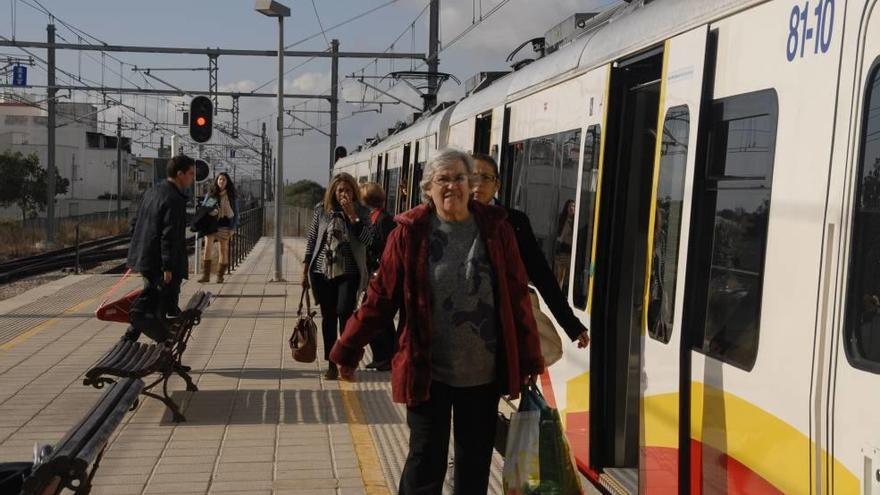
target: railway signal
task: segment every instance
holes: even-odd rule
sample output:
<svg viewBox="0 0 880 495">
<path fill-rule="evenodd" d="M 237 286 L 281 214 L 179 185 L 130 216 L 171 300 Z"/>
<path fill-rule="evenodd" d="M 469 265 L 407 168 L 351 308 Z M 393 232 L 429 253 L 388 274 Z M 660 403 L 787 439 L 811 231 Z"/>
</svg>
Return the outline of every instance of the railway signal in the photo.
<svg viewBox="0 0 880 495">
<path fill-rule="evenodd" d="M 210 166 L 205 160 L 199 159 L 195 159 L 195 179 L 198 183 L 205 181 L 209 177 L 210 173 Z"/>
<path fill-rule="evenodd" d="M 191 100 L 189 119 L 190 137 L 196 142 L 203 143 L 211 139 L 213 123 L 213 104 L 210 98 L 203 96 L 197 96 Z"/>
</svg>

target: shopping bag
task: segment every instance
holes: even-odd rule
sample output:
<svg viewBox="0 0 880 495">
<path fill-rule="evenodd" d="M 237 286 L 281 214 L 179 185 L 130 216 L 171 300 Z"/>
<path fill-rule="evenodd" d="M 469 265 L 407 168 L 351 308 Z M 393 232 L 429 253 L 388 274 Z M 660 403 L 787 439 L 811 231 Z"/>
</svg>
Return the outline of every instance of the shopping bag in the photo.
<svg viewBox="0 0 880 495">
<path fill-rule="evenodd" d="M 579 477 L 573 465 L 568 445 L 563 432 L 561 420 L 557 410 L 548 406 L 534 382 L 522 387 L 519 409 L 512 416 L 508 437 L 503 474 L 503 487 L 505 495 L 565 495 L 582 493 Z"/>
<path fill-rule="evenodd" d="M 560 360 L 563 353 L 562 342 L 554 325 L 550 319 L 541 311 L 539 301 L 536 293 L 530 291 L 530 298 L 533 312 L 539 336 L 541 352 L 545 362 L 545 366 L 548 367 Z"/>
<path fill-rule="evenodd" d="M 298 320 L 289 341 L 293 359 L 299 362 L 310 363 L 316 361 L 317 343 L 317 329 L 313 319 L 317 313 L 311 310 L 309 291 L 303 289 L 299 307 L 297 312 Z M 305 299 L 306 305 L 306 311 L 303 315 L 303 299 Z"/>
<path fill-rule="evenodd" d="M 130 311 L 133 303 L 140 295 L 143 289 L 136 289 L 130 292 L 120 299 L 109 302 L 108 301 L 117 288 L 129 277 L 131 270 L 130 268 L 117 283 L 109 290 L 104 299 L 95 312 L 97 320 L 112 322 L 129 323 L 130 319 Z"/>
</svg>

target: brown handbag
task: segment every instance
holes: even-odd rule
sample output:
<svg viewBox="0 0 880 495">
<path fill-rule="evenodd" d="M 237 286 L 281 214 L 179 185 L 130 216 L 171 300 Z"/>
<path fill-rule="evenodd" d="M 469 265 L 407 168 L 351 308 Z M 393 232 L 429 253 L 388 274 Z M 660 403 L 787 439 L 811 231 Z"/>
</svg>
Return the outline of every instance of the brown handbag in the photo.
<svg viewBox="0 0 880 495">
<path fill-rule="evenodd" d="M 317 346 L 317 330 L 316 325 L 313 319 L 317 312 L 312 311 L 310 297 L 307 289 L 303 289 L 300 302 L 297 312 L 298 320 L 289 341 L 293 359 L 299 362 L 307 363 L 311 363 L 316 360 Z M 303 305 L 303 299 L 305 299 L 306 305 L 306 314 L 302 313 Z"/>
</svg>

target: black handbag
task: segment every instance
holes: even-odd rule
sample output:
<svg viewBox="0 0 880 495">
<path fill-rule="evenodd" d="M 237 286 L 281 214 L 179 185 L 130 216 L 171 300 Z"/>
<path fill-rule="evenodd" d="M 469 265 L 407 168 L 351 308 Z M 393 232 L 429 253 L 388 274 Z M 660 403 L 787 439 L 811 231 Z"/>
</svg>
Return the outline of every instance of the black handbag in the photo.
<svg viewBox="0 0 880 495">
<path fill-rule="evenodd" d="M 202 236 L 216 233 L 218 230 L 218 220 L 216 215 L 210 215 L 216 209 L 213 207 L 199 206 L 194 215 L 190 226 L 190 230 L 197 233 Z"/>
</svg>

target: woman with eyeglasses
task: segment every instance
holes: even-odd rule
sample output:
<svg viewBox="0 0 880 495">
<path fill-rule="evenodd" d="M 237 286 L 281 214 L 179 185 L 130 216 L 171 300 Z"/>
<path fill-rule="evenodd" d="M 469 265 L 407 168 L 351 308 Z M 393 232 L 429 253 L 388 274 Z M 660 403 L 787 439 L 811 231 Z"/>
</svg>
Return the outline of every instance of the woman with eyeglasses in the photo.
<svg viewBox="0 0 880 495">
<path fill-rule="evenodd" d="M 544 364 L 527 288 L 527 278 L 505 210 L 470 200 L 473 166 L 471 156 L 461 151 L 447 148 L 431 158 L 420 185 L 423 204 L 397 216 L 398 227 L 390 235 L 376 275 L 370 280 L 365 303 L 350 319 L 329 358 L 339 365 L 342 379 L 353 379 L 354 369 L 362 358 L 364 345 L 389 324 L 397 309 L 401 310 L 401 329 L 398 339 L 399 346 L 392 363 L 392 399 L 407 405 L 407 422 L 410 429 L 409 452 L 400 481 L 399 494 L 441 494 L 447 468 L 450 424 L 454 415 L 454 468 L 455 494 L 486 494 L 500 394 L 518 395 L 521 384 L 543 372 Z"/>
<path fill-rule="evenodd" d="M 549 266 L 534 234 L 528 216 L 519 210 L 507 208 L 507 220 L 513 228 L 519 250 L 529 278 L 547 305 L 554 318 L 573 342 L 577 340 L 579 348 L 585 348 L 589 343 L 589 333 L 585 326 L 577 319 L 562 292 L 556 276 Z M 483 154 L 474 154 L 476 178 L 473 194 L 474 200 L 483 204 L 491 204 L 501 187 L 497 164 L 491 156 Z"/>
</svg>

